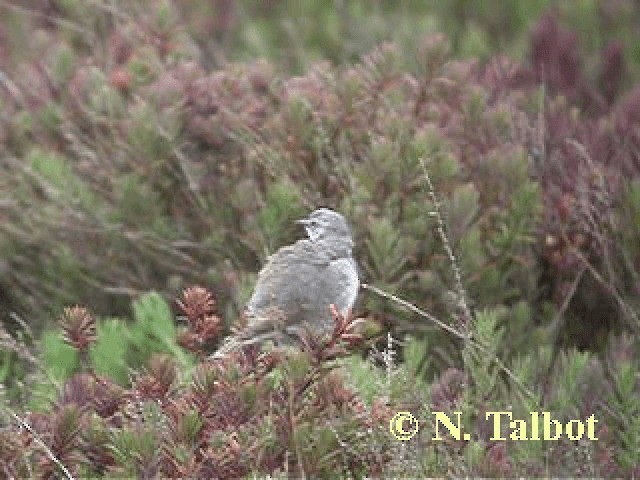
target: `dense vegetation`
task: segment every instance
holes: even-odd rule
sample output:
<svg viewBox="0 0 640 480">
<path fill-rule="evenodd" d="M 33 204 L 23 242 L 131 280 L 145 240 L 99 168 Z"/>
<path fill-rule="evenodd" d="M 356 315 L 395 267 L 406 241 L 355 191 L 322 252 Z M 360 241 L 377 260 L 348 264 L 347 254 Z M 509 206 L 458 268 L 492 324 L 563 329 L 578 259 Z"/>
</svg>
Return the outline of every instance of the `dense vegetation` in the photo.
<svg viewBox="0 0 640 480">
<path fill-rule="evenodd" d="M 163 1 L 125 2 L 53 0 L 45 2 L 0 2 L 0 472 L 7 477 L 101 476 L 231 478 L 270 474 L 277 477 L 570 476 L 640 476 L 640 60 L 640 9 L 633 0 L 496 2 L 492 1 Z M 300 349 L 237 352 L 221 362 L 207 359 L 240 316 L 265 256 L 301 235 L 292 222 L 319 205 L 344 212 L 353 226 L 357 256 L 365 282 L 383 290 L 362 289 L 354 316 L 337 320 L 331 339 L 302 338 Z M 597 440 L 494 441 L 484 412 L 508 410 L 523 420 L 533 411 L 548 411 L 563 422 L 595 415 Z M 433 411 L 460 412 L 472 438 L 434 441 Z M 420 433 L 405 443 L 389 433 L 389 421 L 397 411 L 410 411 L 421 423 Z"/>
</svg>

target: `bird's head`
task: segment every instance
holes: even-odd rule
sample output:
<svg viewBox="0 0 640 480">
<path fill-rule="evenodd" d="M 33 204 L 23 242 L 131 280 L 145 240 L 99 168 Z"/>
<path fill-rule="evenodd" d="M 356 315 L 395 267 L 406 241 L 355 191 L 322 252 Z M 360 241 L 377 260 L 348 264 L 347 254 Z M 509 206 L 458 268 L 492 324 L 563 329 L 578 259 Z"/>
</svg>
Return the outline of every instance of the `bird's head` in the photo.
<svg viewBox="0 0 640 480">
<path fill-rule="evenodd" d="M 320 208 L 311 213 L 308 217 L 295 222 L 303 225 L 309 238 L 314 242 L 333 238 L 339 240 L 349 240 L 351 243 L 351 231 L 345 219 L 341 214 L 326 208 Z"/>
</svg>

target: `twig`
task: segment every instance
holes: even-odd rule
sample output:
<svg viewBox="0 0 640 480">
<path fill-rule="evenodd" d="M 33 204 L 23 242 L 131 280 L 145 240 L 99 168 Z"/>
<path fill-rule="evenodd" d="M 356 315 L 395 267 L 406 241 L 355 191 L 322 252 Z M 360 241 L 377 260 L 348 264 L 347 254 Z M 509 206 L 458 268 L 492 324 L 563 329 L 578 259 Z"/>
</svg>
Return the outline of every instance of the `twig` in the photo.
<svg viewBox="0 0 640 480">
<path fill-rule="evenodd" d="M 437 229 L 445 250 L 450 262 L 454 276 L 455 286 L 458 297 L 458 305 L 463 311 L 467 319 L 470 320 L 473 318 L 469 307 L 465 298 L 465 291 L 462 282 L 462 275 L 445 230 L 445 226 L 440 207 L 440 203 L 437 197 L 427 169 L 423 157 L 420 157 L 419 161 L 422 169 L 427 186 L 427 192 L 433 204 L 433 210 L 430 214 L 435 217 L 437 222 Z"/>
<path fill-rule="evenodd" d="M 10 10 L 26 15 L 43 18 L 56 24 L 59 26 L 84 34 L 93 39 L 96 35 L 94 33 L 68 20 L 62 18 L 47 14 L 11 3 L 4 0 L 0 0 L 0 7 L 4 7 Z"/>
<path fill-rule="evenodd" d="M 569 306 L 571 300 L 574 296 L 578 286 L 587 268 L 583 267 L 576 276 L 560 308 L 549 326 L 549 337 L 550 343 L 553 343 L 553 348 L 552 357 L 545 375 L 545 381 L 543 393 L 543 405 L 546 405 L 547 401 L 547 392 L 553 368 L 560 351 L 558 339 L 558 335 L 565 321 L 565 313 Z"/>
<path fill-rule="evenodd" d="M 45 451 L 50 459 L 62 470 L 66 477 L 70 480 L 74 480 L 74 478 L 68 470 L 57 458 L 50 449 L 30 425 L 24 420 L 17 415 L 11 410 L 5 407 L 6 411 L 18 422 L 31 433 L 35 442 L 39 444 Z"/>
<path fill-rule="evenodd" d="M 603 288 L 610 292 L 616 302 L 623 312 L 627 314 L 635 323 L 629 321 L 629 324 L 633 331 L 637 333 L 640 332 L 640 318 L 636 312 L 628 305 L 617 291 L 615 287 L 604 280 L 600 274 L 579 249 L 573 247 L 572 251 L 589 271 L 597 282 L 601 284 Z"/>
<path fill-rule="evenodd" d="M 488 348 L 484 345 L 468 336 L 461 333 L 452 327 L 446 324 L 409 302 L 394 295 L 368 284 L 361 284 L 362 288 L 371 291 L 384 298 L 391 300 L 400 305 L 427 319 L 456 336 L 465 340 L 473 347 L 484 353 L 490 353 Z M 532 399 L 536 399 L 536 397 L 517 377 L 494 353 L 492 359 L 496 364 L 521 390 L 525 394 Z"/>
<path fill-rule="evenodd" d="M 570 302 L 573 297 L 582 278 L 587 268 L 585 265 L 577 274 L 573 281 L 567 294 L 560 308 L 549 326 L 550 335 L 554 338 L 549 339 L 555 341 L 560 330 L 564 322 L 565 317 L 564 315 L 568 307 Z"/>
<path fill-rule="evenodd" d="M 460 332 L 451 326 L 446 324 L 432 315 L 407 301 L 400 298 L 390 293 L 384 291 L 370 284 L 362 284 L 361 287 L 374 293 L 384 298 L 389 299 L 428 320 L 450 333 L 459 338 L 466 340 L 470 339 L 470 337 Z"/>
</svg>

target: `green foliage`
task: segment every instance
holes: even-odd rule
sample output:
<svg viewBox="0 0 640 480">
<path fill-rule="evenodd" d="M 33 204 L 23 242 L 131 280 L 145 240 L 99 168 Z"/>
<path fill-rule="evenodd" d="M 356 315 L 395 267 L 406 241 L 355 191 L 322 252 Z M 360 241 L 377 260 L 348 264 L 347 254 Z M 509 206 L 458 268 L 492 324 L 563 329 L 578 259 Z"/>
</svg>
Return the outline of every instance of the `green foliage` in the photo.
<svg viewBox="0 0 640 480">
<path fill-rule="evenodd" d="M 97 206 L 94 194 L 82 179 L 74 173 L 71 165 L 68 160 L 60 156 L 37 149 L 33 149 L 29 154 L 27 158 L 30 167 L 34 173 L 38 175 L 42 182 L 43 187 L 52 200 L 64 203 L 68 203 L 72 206 L 80 206 L 89 210 L 94 210 Z"/>
<path fill-rule="evenodd" d="M 637 281 L 637 273 L 635 268 L 631 263 L 636 259 L 640 258 L 640 246 L 637 241 L 640 236 L 640 180 L 633 180 L 629 184 L 623 200 L 620 217 L 617 221 L 618 225 L 625 227 L 618 230 L 618 239 L 624 252 L 626 252 L 623 264 L 621 268 L 625 273 L 625 277 L 629 279 L 629 283 Z M 640 296 L 631 293 L 627 300 L 636 313 L 640 311 Z M 634 324 L 636 328 L 640 328 L 640 321 L 638 321 L 636 315 Z"/>
<path fill-rule="evenodd" d="M 560 358 L 561 367 L 554 376 L 553 381 L 557 387 L 554 391 L 555 394 L 552 400 L 552 405 L 555 411 L 562 412 L 569 417 L 576 415 L 578 412 L 578 399 L 580 398 L 579 391 L 581 387 L 582 377 L 589 361 L 591 360 L 591 355 L 587 352 L 579 352 L 574 350 L 568 352 Z"/>
<path fill-rule="evenodd" d="M 90 351 L 91 362 L 95 369 L 96 373 L 107 375 L 116 382 L 121 385 L 127 384 L 129 380 L 127 358 L 130 346 L 128 339 L 128 331 L 127 324 L 120 319 L 114 318 L 108 318 L 97 322 L 97 339 Z"/>
<path fill-rule="evenodd" d="M 66 45 L 62 45 L 55 53 L 53 56 L 53 77 L 59 84 L 63 84 L 71 79 L 72 76 L 76 67 L 75 62 L 75 55 L 72 49 L 68 48 Z"/>
<path fill-rule="evenodd" d="M 150 106 L 140 105 L 133 113 L 130 127 L 128 131 L 128 139 L 135 153 L 148 159 L 151 166 L 162 167 L 171 151 L 172 146 L 171 139 L 162 133 L 157 121 L 157 112 L 153 110 Z"/>
<path fill-rule="evenodd" d="M 154 352 L 161 352 L 171 354 L 183 367 L 190 363 L 188 357 L 175 341 L 176 329 L 168 303 L 158 294 L 153 292 L 144 295 L 133 303 L 133 312 L 134 322 L 130 327 L 128 337 L 130 343 L 129 356 L 134 365 L 142 365 Z"/>
<path fill-rule="evenodd" d="M 602 359 L 588 352 L 595 341 L 572 350 L 578 331 L 586 337 L 637 336 L 640 203 L 637 166 L 636 96 L 623 94 L 640 72 L 637 26 L 640 11 L 632 0 L 568 2 L 459 0 L 223 2 L 152 0 L 106 8 L 100 3 L 63 0 L 52 6 L 1 7 L 0 170 L 0 319 L 24 318 L 39 332 L 66 305 L 82 303 L 110 318 L 98 319 L 95 343 L 78 354 L 48 329 L 41 335 L 39 372 L 9 343 L 0 350 L 0 378 L 14 398 L 49 418 L 34 418 L 46 441 L 75 442 L 55 425 L 82 426 L 83 448 L 97 465 L 71 455 L 77 476 L 245 477 L 253 474 L 286 475 L 304 466 L 306 477 L 347 476 L 633 476 L 638 445 L 637 352 L 612 357 L 614 395 L 608 397 Z M 179 348 L 168 300 L 188 284 L 212 285 L 220 311 L 231 324 L 243 308 L 264 257 L 303 234 L 292 222 L 316 206 L 333 206 L 349 216 L 363 278 L 407 299 L 458 329 L 468 328 L 479 346 L 455 338 L 390 302 L 362 292 L 357 311 L 382 322 L 402 344 L 395 357 L 347 358 L 338 370 L 350 377 L 353 392 L 334 380 L 324 385 L 317 358 L 293 351 L 261 378 L 260 367 L 241 362 L 213 371 Z M 543 406 L 563 418 L 571 418 L 592 405 L 601 405 L 615 433 L 584 450 L 568 443 L 521 442 L 502 451 L 482 438 L 481 412 L 512 407 L 519 419 Z M 430 411 L 435 401 L 462 409 L 477 442 L 436 445 L 429 441 L 390 445 L 386 429 L 390 410 Z M 445 230 L 473 317 L 461 318 L 450 252 L 443 247 L 422 161 L 440 200 Z M 32 449 L 18 433 L 7 439 L 0 427 L 0 471 L 20 479 L 12 453 Z M 620 41 L 625 63 L 617 69 L 615 51 L 600 55 L 611 39 Z M 63 402 L 85 402 L 82 415 L 73 422 Z M 36 474 L 46 467 L 35 455 L 21 457 Z M 562 328 L 556 346 L 549 345 L 548 321 Z M 578 328 L 566 328 L 567 319 L 577 319 Z M 117 395 L 129 386 L 125 401 Z"/>
<path fill-rule="evenodd" d="M 11 371 L 12 363 L 14 356 L 13 352 L 7 350 L 1 351 L 0 364 L 0 383 L 5 384 L 9 377 Z"/>
<path fill-rule="evenodd" d="M 72 375 L 79 365 L 79 361 L 78 354 L 75 349 L 66 344 L 57 332 L 51 331 L 47 331 L 42 334 L 39 344 L 42 351 L 42 360 L 43 370 L 34 375 L 30 382 L 31 382 L 28 400 L 30 407 L 36 411 L 47 411 L 54 400 L 57 392 L 57 386 Z"/>
<path fill-rule="evenodd" d="M 178 433 L 178 437 L 188 445 L 195 445 L 198 436 L 203 426 L 203 420 L 199 412 L 194 409 L 188 411 L 181 420 L 180 425 L 181 430 Z"/>
<path fill-rule="evenodd" d="M 117 180 L 116 191 L 118 208 L 111 213 L 113 217 L 111 221 L 145 229 L 163 237 L 173 238 L 176 234 L 164 215 L 165 208 L 161 194 L 150 185 L 147 180 L 135 175 L 126 175 Z M 143 210 L 148 217 L 144 225 L 139 225 L 140 220 L 139 215 Z"/>
<path fill-rule="evenodd" d="M 104 375 L 122 385 L 128 384 L 130 379 L 130 370 L 142 367 L 154 353 L 169 353 L 183 368 L 192 365 L 192 359 L 176 343 L 176 328 L 168 305 L 157 293 L 148 293 L 133 303 L 134 321 L 127 323 L 123 319 L 109 318 L 98 320 L 96 341 L 90 348 L 89 356 L 92 368 L 98 373 Z M 65 343 L 58 333 L 51 331 L 44 334 L 41 340 L 43 350 L 42 357 L 44 364 L 47 365 L 46 372 L 51 379 L 58 382 L 68 379 L 79 368 L 77 352 Z"/>
<path fill-rule="evenodd" d="M 448 234 L 451 242 L 456 245 L 463 232 L 467 232 L 478 214 L 480 206 L 479 201 L 480 194 L 473 184 L 468 183 L 461 185 L 455 189 L 447 206 Z"/>
<path fill-rule="evenodd" d="M 360 398 L 368 405 L 372 404 L 374 399 L 381 395 L 392 395 L 393 387 L 387 384 L 387 380 L 384 372 L 374 366 L 369 362 L 365 361 L 355 355 L 344 360 L 349 376 L 349 380 L 353 387 L 358 393 Z"/>
<path fill-rule="evenodd" d="M 462 353 L 464 363 L 474 383 L 473 395 L 480 403 L 490 399 L 494 400 L 500 396 L 501 387 L 499 380 L 500 370 L 495 360 L 500 358 L 504 329 L 498 326 L 498 322 L 505 312 L 501 310 L 484 310 L 476 313 L 472 328 L 472 337 L 481 347 L 477 347 L 467 342 Z"/>
<path fill-rule="evenodd" d="M 298 219 L 302 218 L 304 210 L 300 207 L 300 197 L 294 185 L 283 181 L 272 184 L 267 192 L 265 206 L 258 215 L 258 222 L 260 230 L 264 233 L 265 243 L 268 252 L 273 252 L 282 245 L 290 230 L 293 222 Z"/>
<path fill-rule="evenodd" d="M 47 372 L 50 377 L 58 381 L 68 378 L 78 366 L 78 357 L 77 352 L 73 348 L 66 344 L 57 332 L 49 331 L 43 334 L 40 341 L 43 351 L 43 364 L 47 366 Z"/>
<path fill-rule="evenodd" d="M 610 397 L 611 404 L 618 417 L 615 426 L 617 435 L 620 439 L 621 447 L 616 456 L 616 460 L 622 468 L 629 469 L 637 468 L 638 454 L 640 450 L 640 400 L 637 394 L 637 367 L 630 362 L 625 362 L 620 364 L 615 376 L 615 394 Z"/>
<path fill-rule="evenodd" d="M 53 135 L 58 134 L 61 127 L 62 119 L 62 112 L 58 104 L 50 102 L 41 110 L 39 117 L 39 121 L 42 126 L 44 130 Z"/>
<path fill-rule="evenodd" d="M 429 350 L 434 345 L 430 345 L 427 339 L 421 340 L 410 338 L 403 350 L 404 360 L 404 366 L 407 370 L 409 378 L 416 378 L 417 386 L 421 386 L 424 372 L 429 371 Z M 427 389 L 427 384 L 423 386 Z"/>
<path fill-rule="evenodd" d="M 160 410 L 155 403 L 146 403 L 141 406 L 140 417 L 140 422 L 135 428 L 127 429 L 119 429 L 114 431 L 110 440 L 110 451 L 114 456 L 118 465 L 122 465 L 117 474 L 136 477 L 143 475 L 145 466 L 155 463 L 159 457 L 161 452 L 159 448 L 161 441 L 156 429 L 162 419 Z"/>
<path fill-rule="evenodd" d="M 373 278 L 379 279 L 383 282 L 388 283 L 396 279 L 399 273 L 404 270 L 405 265 L 407 261 L 407 250 L 405 237 L 395 228 L 392 225 L 388 218 L 381 218 L 374 221 L 369 224 L 370 236 L 366 243 L 368 254 L 371 260 L 368 266 L 368 274 Z"/>
</svg>

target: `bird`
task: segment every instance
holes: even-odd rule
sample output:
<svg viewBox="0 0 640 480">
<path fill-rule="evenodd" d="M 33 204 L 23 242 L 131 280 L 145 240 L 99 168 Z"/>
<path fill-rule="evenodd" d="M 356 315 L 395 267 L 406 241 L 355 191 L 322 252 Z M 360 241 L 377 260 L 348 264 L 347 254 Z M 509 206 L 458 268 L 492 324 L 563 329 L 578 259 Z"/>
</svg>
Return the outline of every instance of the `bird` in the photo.
<svg viewBox="0 0 640 480">
<path fill-rule="evenodd" d="M 331 304 L 345 317 L 354 306 L 360 285 L 357 264 L 353 257 L 353 240 L 351 230 L 343 215 L 328 208 L 318 208 L 305 218 L 295 221 L 304 227 L 307 237 L 281 248 L 267 258 L 266 263 L 258 274 L 254 290 L 244 312 L 247 322 L 246 328 L 229 338 L 213 357 L 220 357 L 236 348 L 271 340 L 278 344 L 286 344 L 305 333 L 321 336 L 332 331 L 334 323 L 331 313 Z"/>
</svg>

